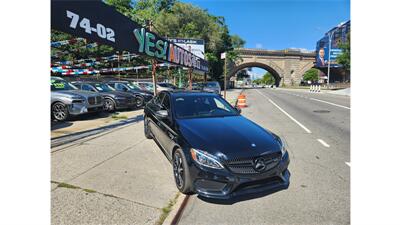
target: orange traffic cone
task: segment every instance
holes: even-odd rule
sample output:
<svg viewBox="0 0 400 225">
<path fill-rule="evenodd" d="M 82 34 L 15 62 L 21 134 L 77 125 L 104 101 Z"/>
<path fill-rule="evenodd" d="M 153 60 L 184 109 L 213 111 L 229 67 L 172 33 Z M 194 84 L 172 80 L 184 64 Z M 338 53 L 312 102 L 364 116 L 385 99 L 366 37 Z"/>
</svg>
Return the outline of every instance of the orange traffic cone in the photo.
<svg viewBox="0 0 400 225">
<path fill-rule="evenodd" d="M 246 96 L 244 94 L 240 94 L 238 97 L 237 107 L 238 106 L 240 108 L 242 108 L 247 107 L 246 102 Z"/>
</svg>

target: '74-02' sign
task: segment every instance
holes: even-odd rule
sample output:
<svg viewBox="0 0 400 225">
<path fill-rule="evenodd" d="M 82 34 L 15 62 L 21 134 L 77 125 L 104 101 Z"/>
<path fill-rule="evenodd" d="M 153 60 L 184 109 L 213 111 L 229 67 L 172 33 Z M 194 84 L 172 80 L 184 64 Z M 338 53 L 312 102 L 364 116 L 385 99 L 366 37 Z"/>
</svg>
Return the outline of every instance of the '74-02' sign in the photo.
<svg viewBox="0 0 400 225">
<path fill-rule="evenodd" d="M 196 69 L 201 71 L 208 72 L 208 65 L 207 61 L 155 34 L 147 30 L 128 18 L 118 12 L 112 7 L 107 5 L 99 0 L 84 1 L 52 0 L 51 5 L 51 28 L 68 33 L 75 36 L 86 38 L 93 41 L 112 46 L 117 50 L 129 52 L 144 55 L 155 58 L 159 60 L 179 65 Z"/>
</svg>

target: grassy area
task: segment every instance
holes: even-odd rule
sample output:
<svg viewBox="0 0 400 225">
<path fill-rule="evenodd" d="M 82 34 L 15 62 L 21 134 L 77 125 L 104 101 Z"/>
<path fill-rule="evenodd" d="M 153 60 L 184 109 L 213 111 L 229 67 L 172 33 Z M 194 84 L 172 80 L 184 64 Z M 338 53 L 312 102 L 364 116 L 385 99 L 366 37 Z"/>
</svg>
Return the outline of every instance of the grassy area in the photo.
<svg viewBox="0 0 400 225">
<path fill-rule="evenodd" d="M 124 119 L 128 119 L 129 118 L 125 115 L 119 115 L 119 113 L 116 113 L 112 114 L 112 117 L 110 117 L 116 120 Z"/>
<path fill-rule="evenodd" d="M 162 213 L 159 218 L 157 222 L 156 221 L 156 225 L 160 225 L 163 224 L 163 223 L 171 211 L 173 206 L 175 205 L 180 194 L 179 191 L 175 196 L 174 198 L 169 201 L 168 205 L 162 208 Z"/>
<path fill-rule="evenodd" d="M 70 184 L 64 183 L 59 183 L 57 187 L 67 188 L 74 189 L 81 189 L 81 188 Z"/>
</svg>

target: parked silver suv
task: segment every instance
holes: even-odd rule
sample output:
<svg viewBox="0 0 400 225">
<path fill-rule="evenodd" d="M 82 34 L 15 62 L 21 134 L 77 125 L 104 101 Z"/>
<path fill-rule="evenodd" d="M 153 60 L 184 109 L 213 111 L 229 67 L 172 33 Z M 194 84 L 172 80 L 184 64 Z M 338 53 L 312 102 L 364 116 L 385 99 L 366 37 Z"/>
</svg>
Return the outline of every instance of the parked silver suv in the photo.
<svg viewBox="0 0 400 225">
<path fill-rule="evenodd" d="M 92 92 L 86 91 L 78 90 L 75 86 L 61 78 L 57 77 L 51 77 L 51 114 L 54 119 L 61 121 L 68 119 L 72 115 L 78 115 L 92 112 L 96 112 L 103 111 L 103 106 L 104 102 L 103 98 L 100 94 Z"/>
</svg>

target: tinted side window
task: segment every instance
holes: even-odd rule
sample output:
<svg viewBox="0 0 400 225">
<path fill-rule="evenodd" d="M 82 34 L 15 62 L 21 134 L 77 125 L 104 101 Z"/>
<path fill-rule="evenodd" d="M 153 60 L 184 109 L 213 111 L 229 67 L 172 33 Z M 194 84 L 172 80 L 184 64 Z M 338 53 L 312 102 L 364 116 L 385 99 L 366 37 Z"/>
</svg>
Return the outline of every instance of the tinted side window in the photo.
<svg viewBox="0 0 400 225">
<path fill-rule="evenodd" d="M 167 110 L 170 110 L 170 98 L 168 94 L 165 94 L 165 96 L 162 102 L 162 106 Z"/>
<path fill-rule="evenodd" d="M 93 89 L 90 85 L 84 84 L 82 86 L 82 90 L 91 91 L 93 91 Z"/>
<path fill-rule="evenodd" d="M 154 103 L 158 105 L 162 105 L 161 104 L 165 95 L 165 94 L 166 93 L 162 92 L 158 94 L 154 100 Z"/>
<path fill-rule="evenodd" d="M 119 83 L 116 83 L 115 86 L 116 89 L 120 91 L 124 90 L 123 89 L 123 85 Z"/>
</svg>

